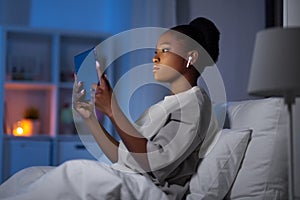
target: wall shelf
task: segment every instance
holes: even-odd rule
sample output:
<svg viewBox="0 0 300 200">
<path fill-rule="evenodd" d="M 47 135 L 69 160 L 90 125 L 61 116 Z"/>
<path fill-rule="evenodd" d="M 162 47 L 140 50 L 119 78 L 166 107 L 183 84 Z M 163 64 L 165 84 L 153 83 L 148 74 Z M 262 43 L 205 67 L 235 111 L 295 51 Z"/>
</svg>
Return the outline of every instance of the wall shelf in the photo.
<svg viewBox="0 0 300 200">
<path fill-rule="evenodd" d="M 97 33 L 75 32 L 71 31 L 42 29 L 37 29 L 13 26 L 15 27 L 0 27 L 0 58 L 1 80 L 0 97 L 2 97 L 0 111 L 1 122 L 0 124 L 3 129 L 0 134 L 0 163 L 4 167 L 0 173 L 0 182 L 21 168 L 37 164 L 40 158 L 38 154 L 29 159 L 22 159 L 18 162 L 16 156 L 25 156 L 25 154 L 16 152 L 24 148 L 24 152 L 28 152 L 32 153 L 44 144 L 43 151 L 47 159 L 41 162 L 47 165 L 56 165 L 66 160 L 73 158 L 85 158 L 92 159 L 85 148 L 75 148 L 82 145 L 77 134 L 73 121 L 71 109 L 73 84 L 73 75 L 75 70 L 73 61 L 75 55 L 94 47 L 107 38 L 109 34 Z M 33 136 L 27 137 L 12 136 L 13 125 L 24 118 L 24 113 L 27 107 L 34 107 L 38 109 L 40 122 L 40 131 Z M 63 147 L 64 143 L 68 148 Z"/>
</svg>

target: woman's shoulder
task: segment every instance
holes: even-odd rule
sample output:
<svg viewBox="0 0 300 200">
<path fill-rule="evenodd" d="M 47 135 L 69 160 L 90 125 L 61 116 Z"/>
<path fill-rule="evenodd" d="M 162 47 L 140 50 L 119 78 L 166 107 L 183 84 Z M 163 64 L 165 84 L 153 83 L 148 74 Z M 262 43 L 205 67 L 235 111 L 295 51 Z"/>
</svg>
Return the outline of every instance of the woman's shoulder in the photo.
<svg viewBox="0 0 300 200">
<path fill-rule="evenodd" d="M 165 97 L 163 102 L 162 103 L 166 105 L 180 104 L 178 105 L 181 107 L 183 107 L 189 105 L 195 105 L 199 104 L 201 105 L 204 103 L 210 103 L 210 99 L 208 95 L 204 89 L 198 86 L 195 86 L 185 91 L 174 95 L 168 96 Z"/>
<path fill-rule="evenodd" d="M 185 121 L 193 122 L 197 123 L 197 120 L 200 119 L 200 116 L 209 109 L 211 109 L 211 102 L 209 97 L 205 91 L 201 88 L 197 86 L 196 86 L 184 92 L 170 96 L 164 100 L 162 104 L 161 105 L 164 110 L 165 110 L 167 114 L 171 114 L 173 117 L 177 116 L 181 119 Z"/>
</svg>

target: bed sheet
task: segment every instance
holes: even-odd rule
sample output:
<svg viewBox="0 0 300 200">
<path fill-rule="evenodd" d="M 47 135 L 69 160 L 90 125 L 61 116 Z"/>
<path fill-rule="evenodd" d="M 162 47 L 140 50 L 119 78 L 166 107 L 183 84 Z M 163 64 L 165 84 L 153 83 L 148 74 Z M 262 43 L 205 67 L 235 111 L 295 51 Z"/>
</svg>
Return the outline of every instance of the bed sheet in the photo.
<svg viewBox="0 0 300 200">
<path fill-rule="evenodd" d="M 17 173 L 0 186 L 0 200 L 30 200 L 41 199 L 46 200 L 61 199 L 65 200 L 70 199 L 74 200 L 111 199 L 158 199 L 165 200 L 169 198 L 150 180 L 144 176 L 136 173 L 129 173 L 113 169 L 111 166 L 96 161 L 86 160 L 72 160 L 64 163 L 57 167 L 33 167 L 25 169 Z"/>
</svg>

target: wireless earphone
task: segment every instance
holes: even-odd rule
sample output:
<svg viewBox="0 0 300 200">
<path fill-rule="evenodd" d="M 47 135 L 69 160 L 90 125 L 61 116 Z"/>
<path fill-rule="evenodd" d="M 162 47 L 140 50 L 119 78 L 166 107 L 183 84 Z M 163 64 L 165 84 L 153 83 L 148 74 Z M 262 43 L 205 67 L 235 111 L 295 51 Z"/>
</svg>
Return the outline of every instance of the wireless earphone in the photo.
<svg viewBox="0 0 300 200">
<path fill-rule="evenodd" d="M 188 57 L 188 61 L 186 67 L 187 68 L 188 68 L 190 63 L 192 59 L 192 56 L 190 56 Z"/>
</svg>

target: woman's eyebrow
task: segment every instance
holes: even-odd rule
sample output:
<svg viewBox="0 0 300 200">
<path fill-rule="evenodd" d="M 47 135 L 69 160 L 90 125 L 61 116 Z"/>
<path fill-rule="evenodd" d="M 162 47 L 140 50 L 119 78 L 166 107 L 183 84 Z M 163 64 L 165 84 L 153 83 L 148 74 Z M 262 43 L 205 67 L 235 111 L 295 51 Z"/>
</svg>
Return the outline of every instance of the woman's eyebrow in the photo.
<svg viewBox="0 0 300 200">
<path fill-rule="evenodd" d="M 168 42 L 163 42 L 165 43 L 161 43 L 157 46 L 162 46 L 167 45 L 165 46 L 170 46 L 170 43 Z"/>
<path fill-rule="evenodd" d="M 158 44 L 156 47 L 156 49 L 170 48 L 171 44 L 169 43 L 160 43 L 162 44 Z"/>
</svg>

